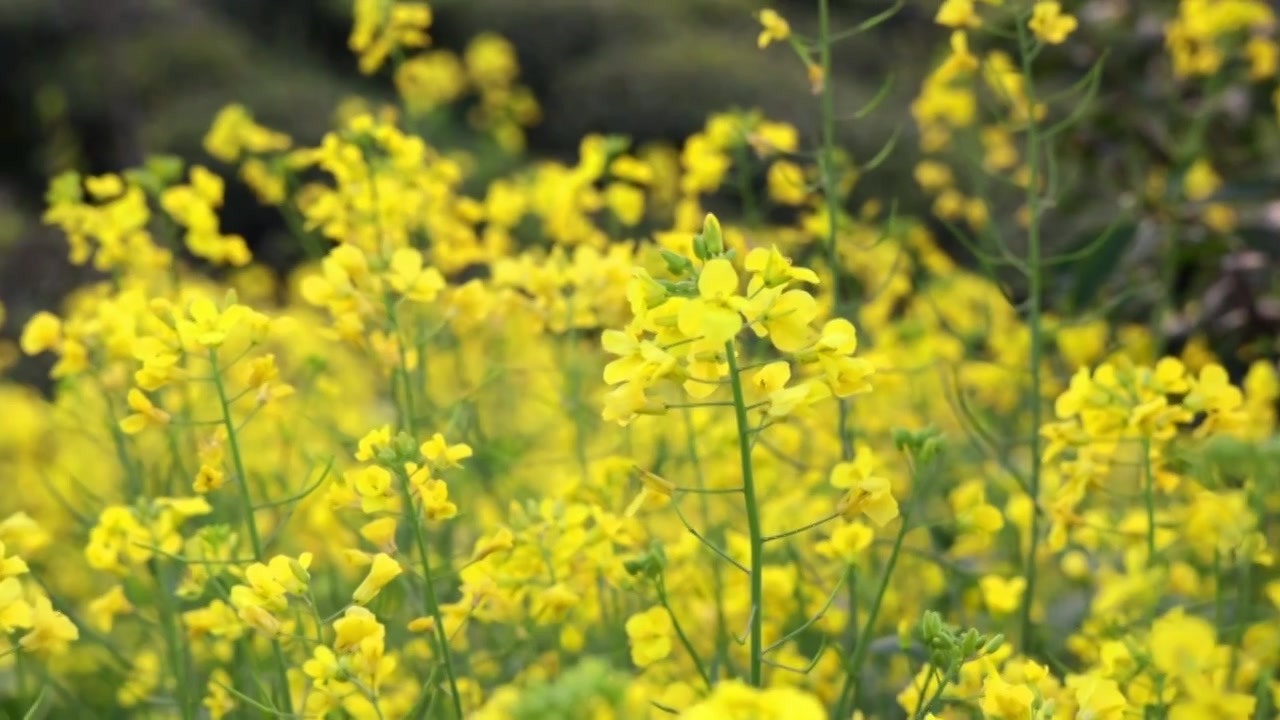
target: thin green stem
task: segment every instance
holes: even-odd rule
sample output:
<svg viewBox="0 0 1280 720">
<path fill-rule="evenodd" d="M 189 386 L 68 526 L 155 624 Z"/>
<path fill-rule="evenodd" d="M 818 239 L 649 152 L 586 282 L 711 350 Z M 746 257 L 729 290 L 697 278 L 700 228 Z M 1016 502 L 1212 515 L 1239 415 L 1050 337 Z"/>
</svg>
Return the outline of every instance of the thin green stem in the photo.
<svg viewBox="0 0 1280 720">
<path fill-rule="evenodd" d="M 263 553 L 262 542 L 257 528 L 253 510 L 254 504 L 248 483 L 247 475 L 240 450 L 236 425 L 233 418 L 229 400 L 220 370 L 215 370 L 211 378 L 220 403 L 222 415 L 222 423 L 227 431 L 228 439 L 228 447 L 231 451 L 238 489 L 245 515 L 245 524 L 251 543 L 255 560 L 261 561 Z M 217 369 L 217 350 L 212 348 L 209 350 L 211 364 Z"/>
<path fill-rule="evenodd" d="M 455 716 L 460 720 L 465 717 L 458 688 L 449 640 L 434 587 L 434 581 L 425 534 L 421 521 L 421 517 L 416 506 L 407 473 L 400 471 L 399 476 L 403 502 L 421 559 L 424 583 L 424 600 L 426 612 L 434 619 L 436 641 L 449 686 Z"/>
<path fill-rule="evenodd" d="M 249 535 L 255 560 L 260 562 L 263 558 L 263 545 L 256 525 L 254 504 L 248 483 L 248 478 L 238 440 L 237 427 L 233 418 L 227 392 L 218 363 L 216 348 L 209 348 L 210 363 L 214 369 L 211 378 L 220 404 L 224 427 L 226 428 L 228 448 L 231 452 L 239 492 L 245 515 L 244 521 Z M 278 689 L 287 712 L 292 715 L 292 701 L 286 665 L 280 643 L 273 638 L 272 642 L 273 652 L 281 684 Z"/>
<path fill-rule="evenodd" d="M 743 492 L 746 509 L 750 551 L 750 601 L 753 612 L 750 628 L 750 650 L 749 679 L 752 686 L 761 687 L 763 679 L 763 558 L 764 544 L 756 493 L 751 455 L 750 425 L 748 419 L 748 409 L 740 373 L 738 369 L 735 344 L 731 339 L 726 345 L 726 352 L 729 368 L 738 433 Z"/>
<path fill-rule="evenodd" d="M 712 679 L 704 663 L 694 647 L 690 639 L 685 632 L 669 602 L 663 578 L 659 575 L 655 580 L 655 586 L 660 604 L 667 611 L 671 618 L 674 631 L 692 660 L 698 673 L 708 688 L 712 687 Z"/>
<path fill-rule="evenodd" d="M 1149 439 L 1144 439 L 1143 446 L 1144 459 L 1143 464 L 1143 489 L 1144 501 L 1147 519 L 1146 540 L 1148 554 L 1146 564 L 1148 568 L 1152 567 L 1156 560 L 1156 510 L 1154 474 L 1151 465 L 1151 444 Z"/>
<path fill-rule="evenodd" d="M 762 538 L 762 542 L 766 543 L 793 536 L 822 526 L 840 516 L 836 513 L 827 516 L 821 519 L 807 524 L 800 527 Z"/>
<path fill-rule="evenodd" d="M 919 706 L 913 716 L 913 720 L 920 720 L 928 715 L 934 703 L 940 698 L 950 682 L 951 671 L 942 674 L 938 686 L 930 697 Z"/>
<path fill-rule="evenodd" d="M 1029 394 L 1030 428 L 1029 432 L 1030 468 L 1027 491 L 1034 506 L 1039 503 L 1042 464 L 1040 427 L 1042 423 L 1043 405 L 1041 386 L 1041 368 L 1043 339 L 1042 316 L 1042 270 L 1039 197 L 1037 185 L 1040 176 L 1041 154 L 1039 127 L 1035 119 L 1029 119 L 1027 125 L 1027 159 L 1029 174 L 1026 191 L 1029 219 L 1026 270 L 1029 286 L 1030 390 Z M 1031 513 L 1028 532 L 1029 545 L 1025 569 L 1026 587 L 1020 618 L 1020 640 L 1024 654 L 1030 652 L 1033 638 L 1033 607 L 1035 603 L 1040 513 Z M 1026 83 L 1027 106 L 1034 108 L 1037 102 L 1032 77 L 1031 59 L 1027 51 L 1029 45 L 1025 25 L 1021 21 L 1017 24 L 1022 60 L 1022 70 Z"/>
<path fill-rule="evenodd" d="M 873 640 L 873 632 L 897 562 L 902 552 L 904 540 L 911 527 L 911 519 L 921 498 L 926 495 L 925 489 L 918 486 L 919 474 L 915 473 L 913 478 L 911 503 L 904 509 L 901 519 L 901 525 L 896 536 L 875 596 L 868 610 L 867 617 L 857 637 L 853 652 L 846 666 L 845 684 L 841 693 L 837 712 L 834 717 L 842 718 L 849 717 L 852 711 L 852 704 L 857 698 L 861 672 Z"/>
</svg>

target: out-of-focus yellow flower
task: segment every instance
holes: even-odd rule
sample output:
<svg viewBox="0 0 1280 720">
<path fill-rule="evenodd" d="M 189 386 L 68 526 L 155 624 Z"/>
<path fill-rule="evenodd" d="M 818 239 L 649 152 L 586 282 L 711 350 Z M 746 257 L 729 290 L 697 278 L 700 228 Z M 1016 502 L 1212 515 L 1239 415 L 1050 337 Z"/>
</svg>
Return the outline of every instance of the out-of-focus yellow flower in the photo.
<svg viewBox="0 0 1280 720">
<path fill-rule="evenodd" d="M 758 47 L 762 49 L 774 42 L 781 42 L 786 40 L 790 37 L 791 31 L 789 23 L 781 15 L 771 8 L 766 8 L 760 12 L 758 18 L 762 28 L 757 40 Z"/>
<path fill-rule="evenodd" d="M 1033 13 L 1028 25 L 1037 38 L 1046 43 L 1054 45 L 1063 43 L 1066 39 L 1078 27 L 1078 21 L 1074 16 L 1062 12 L 1061 3 L 1051 0 L 1038 0 L 1033 7 Z"/>
</svg>

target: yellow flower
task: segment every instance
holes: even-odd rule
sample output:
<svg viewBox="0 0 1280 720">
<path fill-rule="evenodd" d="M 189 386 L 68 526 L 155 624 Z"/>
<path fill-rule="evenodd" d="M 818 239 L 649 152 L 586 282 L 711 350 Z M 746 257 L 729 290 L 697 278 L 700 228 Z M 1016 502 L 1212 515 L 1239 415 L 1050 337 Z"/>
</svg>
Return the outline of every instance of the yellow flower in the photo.
<svg viewBox="0 0 1280 720">
<path fill-rule="evenodd" d="M 225 342 L 228 334 L 243 319 L 248 315 L 248 308 L 240 305 L 232 305 L 221 312 L 209 298 L 198 298 L 189 305 L 187 312 L 188 316 L 177 320 L 177 328 L 183 347 L 189 351 L 217 348 Z"/>
<path fill-rule="evenodd" d="M 1008 683 L 995 672 L 987 676 L 982 686 L 982 698 L 980 706 L 985 717 L 994 720 L 1032 720 L 1032 705 L 1035 699 L 1032 689 L 1024 685 L 1016 685 Z"/>
<path fill-rule="evenodd" d="M 631 657 L 635 665 L 640 668 L 645 668 L 667 657 L 671 653 L 674 625 L 669 612 L 664 607 L 658 606 L 631 616 L 626 622 L 625 627 L 630 646 Z"/>
<path fill-rule="evenodd" d="M 815 389 L 822 391 L 824 387 L 811 383 L 801 383 L 791 387 L 786 387 L 791 377 L 791 370 L 789 364 L 783 360 L 765 365 L 752 376 L 752 384 L 758 393 L 766 398 L 767 406 L 761 410 L 770 418 L 781 418 L 790 414 L 802 404 L 819 396 Z"/>
<path fill-rule="evenodd" d="M 445 286 L 445 279 L 435 267 L 424 267 L 424 261 L 421 252 L 413 248 L 400 248 L 393 253 L 387 277 L 389 283 L 395 291 L 409 300 L 421 303 L 429 303 L 434 301 Z"/>
<path fill-rule="evenodd" d="M 394 507 L 399 500 L 392 487 L 393 477 L 390 471 L 380 466 L 371 465 L 344 473 L 344 477 L 350 484 L 359 498 L 362 511 L 366 513 L 380 512 Z"/>
<path fill-rule="evenodd" d="M 87 617 L 90 624 L 101 633 L 110 633 L 116 616 L 132 612 L 134 608 L 125 595 L 123 586 L 117 585 L 90 602 L 87 611 Z"/>
<path fill-rule="evenodd" d="M 656 381 L 674 374 L 679 364 L 675 357 L 651 341 L 639 339 L 630 333 L 609 329 L 602 332 L 602 343 L 606 352 L 620 356 L 606 364 L 603 377 L 606 384 L 615 385 L 626 382 L 637 382 L 646 386 Z"/>
<path fill-rule="evenodd" d="M 804 170 L 798 164 L 785 160 L 777 160 L 771 164 L 767 172 L 767 185 L 769 197 L 773 201 L 783 205 L 796 206 L 803 205 L 809 197 L 808 189 L 806 185 Z"/>
<path fill-rule="evenodd" d="M 1077 717 L 1089 718 L 1089 720 L 1122 720 L 1129 706 L 1127 701 L 1115 680 L 1104 678 L 1091 674 L 1086 676 L 1074 676 L 1068 678 L 1067 685 L 1074 690 L 1074 697 L 1078 708 Z"/>
<path fill-rule="evenodd" d="M 40 311 L 30 318 L 24 328 L 19 343 L 20 347 L 25 354 L 32 355 L 57 349 L 62 341 L 62 323 L 58 317 L 48 312 Z"/>
<path fill-rule="evenodd" d="M 1202 618 L 1186 615 L 1182 608 L 1175 608 L 1154 622 L 1151 629 L 1150 644 L 1152 662 L 1159 671 L 1175 679 L 1194 677 L 1210 669 L 1214 661 L 1211 650 L 1217 646 L 1216 632 L 1213 624 Z"/>
<path fill-rule="evenodd" d="M 32 652 L 52 654 L 56 655 L 65 652 L 70 642 L 77 640 L 79 636 L 79 630 L 72 621 L 60 612 L 54 610 L 49 599 L 45 597 L 38 597 L 31 608 L 30 619 L 30 630 L 18 641 L 22 648 Z"/>
<path fill-rule="evenodd" d="M 382 0 L 356 0 L 354 7 L 354 22 L 348 41 L 349 48 L 359 56 L 359 69 L 363 74 L 375 73 L 397 49 L 425 47 L 431 42 L 426 31 L 432 22 L 432 11 L 425 2 L 386 2 Z"/>
<path fill-rule="evenodd" d="M 943 0 L 935 17 L 935 22 L 946 27 L 959 28 L 980 28 L 981 22 L 977 15 L 973 0 Z"/>
<path fill-rule="evenodd" d="M 373 613 L 364 607 L 358 605 L 347 608 L 343 617 L 332 623 L 335 635 L 333 646 L 338 653 L 345 654 L 357 649 L 368 638 L 377 638 L 385 635 L 385 629 L 377 620 Z"/>
<path fill-rule="evenodd" d="M 784 291 L 781 286 L 762 289 L 741 303 L 741 310 L 752 330 L 759 337 L 768 337 L 775 348 L 781 352 L 792 353 L 799 351 L 811 342 L 814 334 L 809 325 L 818 315 L 818 305 L 813 296 L 804 290 L 794 290 Z"/>
<path fill-rule="evenodd" d="M 207 687 L 207 693 L 202 701 L 202 705 L 207 709 L 212 720 L 220 720 L 235 710 L 237 706 L 235 699 L 226 688 L 233 687 L 233 682 L 229 674 L 223 668 L 216 668 L 211 672 Z"/>
<path fill-rule="evenodd" d="M 1208 160 L 1204 158 L 1198 158 L 1187 170 L 1183 179 L 1183 192 L 1186 198 L 1193 202 L 1203 201 L 1218 191 L 1222 184 L 1222 180 Z"/>
<path fill-rule="evenodd" d="M 0 540 L 0 579 L 23 574 L 29 572 L 29 568 L 24 560 L 16 555 L 6 555 L 6 550 L 5 543 Z"/>
<path fill-rule="evenodd" d="M 818 543 L 815 549 L 818 554 L 833 559 L 837 559 L 849 565 L 857 564 L 862 558 L 864 552 L 874 540 L 875 531 L 866 525 L 855 521 L 834 526 L 829 539 Z"/>
<path fill-rule="evenodd" d="M 1032 17 L 1029 22 L 1029 27 L 1038 39 L 1049 44 L 1061 44 L 1078 27 L 1078 22 L 1074 16 L 1062 12 L 1061 3 L 1050 0 L 1040 0 L 1034 4 Z"/>
<path fill-rule="evenodd" d="M 390 556 L 384 553 L 379 553 L 374 557 L 373 562 L 366 577 L 353 593 L 353 601 L 360 605 L 365 605 L 377 595 L 384 587 L 401 574 L 403 570 L 398 562 Z"/>
<path fill-rule="evenodd" d="M 133 413 L 122 419 L 119 424 L 121 429 L 128 434 L 138 434 L 149 427 L 167 425 L 171 418 L 168 413 L 155 406 L 139 388 L 131 388 L 127 396 L 127 402 Z"/>
<path fill-rule="evenodd" d="M 635 226 L 644 218 L 645 206 L 645 191 L 632 184 L 624 182 L 612 182 L 605 189 L 605 197 L 607 205 L 621 223 L 627 227 Z"/>
<path fill-rule="evenodd" d="M 1020 605 L 1027 581 L 1022 577 L 1004 578 L 994 575 L 988 575 L 980 578 L 979 585 L 986 606 L 994 615 L 1004 615 L 1014 612 Z"/>
<path fill-rule="evenodd" d="M 875 459 L 869 448 L 862 448 L 857 452 L 854 461 L 836 464 L 831 473 L 830 482 L 834 487 L 848 490 L 837 504 L 837 511 L 848 520 L 860 514 L 864 514 L 881 528 L 899 515 L 898 503 L 892 494 L 888 479 L 875 475 Z"/>
<path fill-rule="evenodd" d="M 421 444 L 419 450 L 425 459 L 438 468 L 459 468 L 461 460 L 472 457 L 473 451 L 470 446 L 462 443 L 449 445 L 441 433 L 434 433 L 431 439 Z"/>
<path fill-rule="evenodd" d="M 736 307 L 741 298 L 737 295 L 739 281 L 737 273 L 730 261 L 723 258 L 714 258 L 706 263 L 698 278 L 699 296 L 684 304 L 679 310 L 678 325 L 681 333 L 690 338 L 700 337 L 710 344 L 718 346 L 723 345 L 735 336 L 742 327 L 743 321 Z"/>
<path fill-rule="evenodd" d="M 635 466 L 634 471 L 640 478 L 642 482 L 641 490 L 624 512 L 624 517 L 633 517 L 645 504 L 649 500 L 653 498 L 659 498 L 665 501 L 670 499 L 676 489 L 675 485 L 668 480 L 650 471 Z"/>
<path fill-rule="evenodd" d="M 25 599 L 23 589 L 19 580 L 14 577 L 7 577 L 0 581 L 0 635 L 6 635 L 17 629 L 30 627 L 32 620 L 32 608 Z"/>
<path fill-rule="evenodd" d="M 360 536 L 384 552 L 394 552 L 396 547 L 395 538 L 397 527 L 396 518 L 388 516 L 373 520 L 360 527 Z"/>
<path fill-rule="evenodd" d="M 767 8 L 761 11 L 758 18 L 762 28 L 757 40 L 758 48 L 763 49 L 773 42 L 779 42 L 787 40 L 790 36 L 791 30 L 788 22 L 781 15 L 771 8 Z"/>
</svg>

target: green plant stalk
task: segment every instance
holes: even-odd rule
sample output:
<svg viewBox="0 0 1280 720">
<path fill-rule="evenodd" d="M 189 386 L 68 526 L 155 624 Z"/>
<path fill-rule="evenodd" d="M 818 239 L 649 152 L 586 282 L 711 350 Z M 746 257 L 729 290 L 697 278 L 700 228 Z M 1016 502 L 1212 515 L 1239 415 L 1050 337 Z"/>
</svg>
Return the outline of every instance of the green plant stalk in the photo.
<svg viewBox="0 0 1280 720">
<path fill-rule="evenodd" d="M 407 474 L 399 471 L 402 498 L 421 560 L 423 572 L 425 609 L 430 617 L 434 619 L 436 640 L 449 685 L 454 710 L 457 718 L 461 720 L 465 717 L 461 703 L 449 640 L 434 587 L 434 579 L 425 534 L 417 507 L 413 499 Z"/>
<path fill-rule="evenodd" d="M 925 493 L 913 483 L 911 504 L 902 514 L 901 525 L 896 536 L 877 591 L 868 612 L 866 620 L 858 634 L 852 656 L 846 667 L 845 685 L 841 692 L 838 710 L 833 717 L 840 718 L 850 717 L 852 708 L 850 706 L 857 694 L 856 689 L 859 682 L 860 674 L 872 641 L 872 634 L 895 567 L 900 556 L 905 538 L 910 528 L 910 521 L 915 509 L 915 505 Z"/>
<path fill-rule="evenodd" d="M 1147 568 L 1154 567 L 1156 556 L 1156 511 L 1154 474 L 1151 465 L 1151 446 L 1150 439 L 1146 438 L 1143 443 L 1144 458 L 1143 463 L 1143 492 L 1147 523 L 1146 541 L 1148 553 Z"/>
<path fill-rule="evenodd" d="M 221 371 L 218 362 L 218 354 L 216 348 L 209 348 L 212 380 L 222 413 L 223 423 L 227 431 L 227 443 L 232 455 L 238 488 L 245 514 L 244 521 L 250 538 L 255 560 L 260 562 L 263 558 L 263 546 L 256 524 L 252 497 L 248 484 L 248 479 L 239 445 L 237 432 Z M 292 715 L 292 700 L 286 665 L 279 641 L 273 638 L 272 643 L 273 653 L 282 685 L 279 690 L 286 711 Z"/>
<path fill-rule="evenodd" d="M 1028 530 L 1029 544 L 1025 571 L 1026 587 L 1020 617 L 1020 640 L 1023 653 L 1029 653 L 1032 645 L 1033 619 L 1037 573 L 1037 559 L 1039 543 L 1039 500 L 1042 466 L 1040 429 L 1043 413 L 1041 374 L 1043 336 L 1042 317 L 1042 267 L 1039 205 L 1037 191 L 1041 162 L 1039 125 L 1030 117 L 1027 124 L 1027 159 L 1029 174 L 1026 197 L 1029 215 L 1026 271 L 1029 286 L 1030 398 L 1031 429 L 1029 434 L 1030 468 L 1027 490 L 1033 506 Z M 1031 69 L 1031 57 L 1025 25 L 1020 20 L 1017 24 L 1022 70 L 1026 83 L 1027 102 L 1033 116 L 1036 100 Z"/>
<path fill-rule="evenodd" d="M 425 610 L 434 621 L 437 648 L 444 666 L 456 717 L 460 720 L 464 717 L 448 638 L 434 585 L 434 578 L 425 534 L 407 475 L 402 470 L 398 470 L 402 500 L 421 560 L 423 575 Z M 416 435 L 414 402 L 403 339 L 394 300 L 389 294 L 385 299 L 388 315 L 388 321 L 396 337 L 400 365 L 394 372 L 399 376 L 403 398 L 402 418 L 404 427 L 411 435 Z M 420 364 L 425 361 L 419 357 Z M 393 386 L 392 395 L 396 397 Z"/>
<path fill-rule="evenodd" d="M 761 687 L 763 679 L 763 553 L 764 545 L 754 480 L 751 452 L 750 426 L 747 414 L 747 405 L 737 359 L 735 344 L 731 339 L 725 346 L 729 368 L 738 435 L 744 497 L 746 509 L 750 551 L 750 606 L 752 610 L 750 628 L 750 651 L 749 680 L 751 685 Z"/>
<path fill-rule="evenodd" d="M 728 661 L 729 656 L 728 647 L 729 634 L 723 603 L 723 574 L 721 565 L 717 562 L 712 565 L 712 580 L 715 593 L 717 618 L 716 653 L 713 666 L 718 668 L 719 663 Z M 694 469 L 698 489 L 706 489 L 706 483 L 698 450 L 692 410 L 686 409 L 683 414 L 685 420 L 687 451 Z M 710 515 L 709 499 L 707 493 L 699 493 L 700 508 L 703 524 L 714 543 L 723 546 L 723 538 L 710 527 Z"/>
<path fill-rule="evenodd" d="M 160 563 L 153 560 L 150 566 L 157 583 L 158 605 L 161 627 L 174 669 L 178 705 L 181 717 L 185 720 L 194 717 L 192 699 L 188 682 L 188 668 L 187 657 L 182 645 L 175 611 Z"/>
<path fill-rule="evenodd" d="M 402 426 L 412 435 L 416 435 L 416 411 L 408 367 L 407 354 L 404 347 L 404 338 L 400 327 L 397 306 L 393 297 L 389 293 L 384 299 L 388 317 L 388 322 L 394 334 L 396 341 L 399 365 L 393 372 L 393 377 L 398 376 L 404 398 L 402 412 Z M 399 409 L 400 403 L 396 398 L 395 387 L 393 383 L 392 396 Z M 419 357 L 419 364 L 424 363 L 424 359 Z"/>
<path fill-rule="evenodd" d="M 681 643 L 690 656 L 698 673 L 709 690 L 713 684 L 711 677 L 687 634 L 686 634 L 670 604 L 665 587 L 665 582 L 660 574 L 655 581 L 655 586 L 661 606 L 669 613 L 672 620 L 673 629 Z"/>
<path fill-rule="evenodd" d="M 820 156 L 820 173 L 826 204 L 828 231 L 826 243 L 831 274 L 831 290 L 833 301 L 833 314 L 841 316 L 840 267 L 837 237 L 838 209 L 836 203 L 835 150 L 835 115 L 834 88 L 831 79 L 832 62 L 829 0 L 819 0 L 819 19 L 818 42 L 820 49 L 820 63 L 823 74 L 823 83 L 821 103 L 822 145 Z M 853 456 L 853 444 L 848 425 L 849 419 L 848 405 L 845 398 L 838 398 L 838 430 L 841 448 L 842 460 L 849 461 Z"/>
<path fill-rule="evenodd" d="M 919 706 L 913 716 L 913 720 L 920 720 L 928 714 L 934 704 L 941 696 L 950 683 L 951 671 L 949 670 L 941 675 L 938 686 L 930 697 Z"/>
<path fill-rule="evenodd" d="M 186 665 L 182 648 L 175 632 L 173 610 L 164 577 L 158 563 L 152 562 L 149 568 L 156 582 L 159 601 L 160 620 L 167 650 L 174 666 L 175 682 L 179 695 L 177 702 L 184 720 L 191 717 L 190 697 L 186 686 Z M 115 421 L 114 406 L 104 388 L 103 395 L 107 401 L 110 414 L 109 421 L 118 458 L 128 476 L 130 488 L 136 488 L 140 495 L 145 486 L 141 468 L 135 465 L 130 459 L 127 447 L 127 439 Z M 21 654 L 16 659 L 16 674 L 19 693 L 25 688 L 25 672 Z M 172 442 L 173 435 L 171 428 L 166 428 L 166 433 Z M 179 459 L 175 448 L 175 463 Z"/>
</svg>

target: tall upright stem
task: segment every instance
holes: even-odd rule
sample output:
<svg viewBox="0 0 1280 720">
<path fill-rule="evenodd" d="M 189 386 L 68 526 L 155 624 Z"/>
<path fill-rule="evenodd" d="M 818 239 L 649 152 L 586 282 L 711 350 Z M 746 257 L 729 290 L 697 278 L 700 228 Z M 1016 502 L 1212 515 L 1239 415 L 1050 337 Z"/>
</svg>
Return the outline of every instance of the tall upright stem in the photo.
<svg viewBox="0 0 1280 720">
<path fill-rule="evenodd" d="M 750 427 L 747 414 L 747 405 L 737 359 L 735 344 L 731 339 L 725 347 L 729 369 L 738 434 L 743 492 L 745 502 L 750 546 L 750 653 L 749 680 L 752 686 L 762 686 L 763 654 L 763 549 L 764 543 L 755 488 L 751 452 Z"/>
<path fill-rule="evenodd" d="M 245 515 L 244 519 L 250 539 L 255 561 L 262 561 L 264 548 L 256 525 L 255 508 L 250 489 L 228 396 L 219 365 L 217 349 L 210 348 L 209 353 L 212 379 L 219 402 L 227 435 L 227 441 L 231 454 L 241 501 Z M 287 669 L 282 649 L 279 640 L 272 638 L 273 653 L 281 683 L 279 693 L 286 711 L 292 715 L 292 699 Z"/>
<path fill-rule="evenodd" d="M 1039 502 L 1042 463 L 1040 427 L 1042 423 L 1043 407 L 1041 384 L 1042 338 L 1042 267 L 1038 185 L 1040 177 L 1041 153 L 1039 129 L 1033 113 L 1037 102 L 1032 78 L 1031 51 L 1024 22 L 1017 23 L 1029 116 L 1027 120 L 1027 159 L 1029 174 L 1026 191 L 1029 221 L 1026 269 L 1029 293 L 1029 342 L 1030 384 L 1029 397 L 1031 421 L 1029 436 L 1031 463 L 1027 488 L 1032 502 L 1032 511 L 1029 524 L 1029 548 L 1025 566 L 1026 585 L 1021 614 L 1020 642 L 1024 653 L 1030 652 L 1033 641 L 1033 610 L 1036 589 L 1040 507 Z"/>
</svg>

